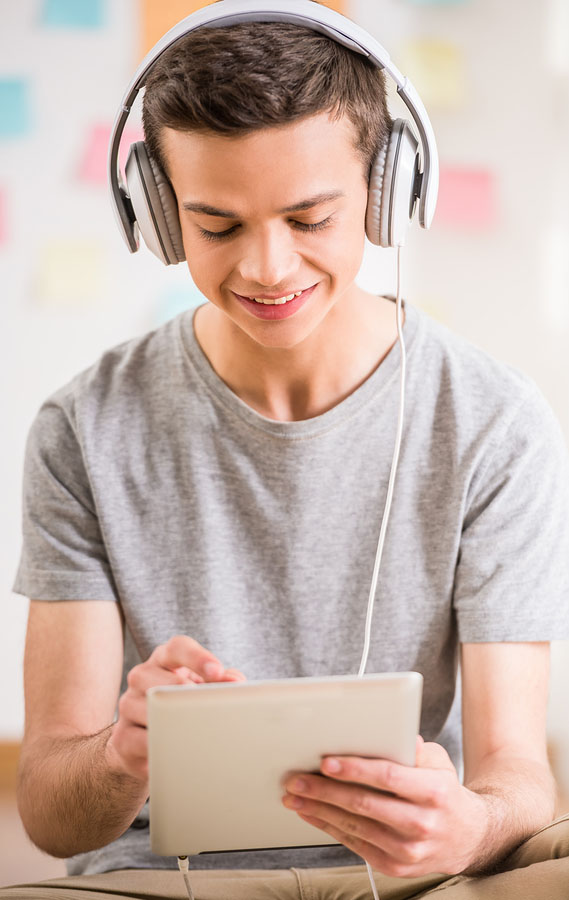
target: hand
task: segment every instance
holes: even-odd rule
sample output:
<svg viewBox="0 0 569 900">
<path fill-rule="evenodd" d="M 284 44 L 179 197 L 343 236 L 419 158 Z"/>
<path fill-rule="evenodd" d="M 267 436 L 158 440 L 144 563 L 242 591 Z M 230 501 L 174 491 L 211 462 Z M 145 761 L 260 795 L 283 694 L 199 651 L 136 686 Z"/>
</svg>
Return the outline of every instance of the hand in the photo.
<svg viewBox="0 0 569 900">
<path fill-rule="evenodd" d="M 121 774 L 127 774 L 139 780 L 148 781 L 147 710 L 146 693 L 149 688 L 160 685 L 180 685 L 205 682 L 244 681 L 246 677 L 236 669 L 226 669 L 215 656 L 190 637 L 179 635 L 173 637 L 165 644 L 159 645 L 147 660 L 131 669 L 127 677 L 128 688 L 120 698 L 118 707 L 119 713 L 118 720 L 113 726 L 105 751 L 108 764 L 110 769 Z"/>
<path fill-rule="evenodd" d="M 488 826 L 488 808 L 483 796 L 470 791 L 460 783 L 456 770 L 443 747 L 435 743 L 426 743 L 418 737 L 416 767 L 403 766 L 386 760 L 355 757 L 329 757 L 322 759 L 321 775 L 298 773 L 287 779 L 283 805 L 296 811 L 301 818 L 329 834 L 386 875 L 397 877 L 413 877 L 435 873 L 457 874 L 472 865 L 480 852 Z M 304 783 L 304 788 L 294 787 L 299 779 Z"/>
</svg>

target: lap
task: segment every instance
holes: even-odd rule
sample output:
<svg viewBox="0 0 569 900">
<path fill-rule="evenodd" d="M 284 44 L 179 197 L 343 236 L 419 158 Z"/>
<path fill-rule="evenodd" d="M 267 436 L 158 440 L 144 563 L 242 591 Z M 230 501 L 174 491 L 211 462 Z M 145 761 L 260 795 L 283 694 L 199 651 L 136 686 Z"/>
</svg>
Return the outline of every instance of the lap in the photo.
<svg viewBox="0 0 569 900">
<path fill-rule="evenodd" d="M 557 820 L 533 835 L 503 861 L 495 875 L 483 877 L 433 875 L 414 879 L 394 879 L 376 873 L 375 878 L 380 900 L 403 900 L 425 898 L 439 900 L 519 900 L 524 897 L 533 900 L 567 900 L 569 880 L 569 815 Z M 366 867 L 362 865 L 336 868 L 271 870 L 191 870 L 190 877 L 196 900 L 370 900 L 371 894 Z M 53 879 L 39 883 L 0 888 L 0 900 L 188 900 L 182 876 L 178 870 L 125 870 L 101 874 Z"/>
</svg>

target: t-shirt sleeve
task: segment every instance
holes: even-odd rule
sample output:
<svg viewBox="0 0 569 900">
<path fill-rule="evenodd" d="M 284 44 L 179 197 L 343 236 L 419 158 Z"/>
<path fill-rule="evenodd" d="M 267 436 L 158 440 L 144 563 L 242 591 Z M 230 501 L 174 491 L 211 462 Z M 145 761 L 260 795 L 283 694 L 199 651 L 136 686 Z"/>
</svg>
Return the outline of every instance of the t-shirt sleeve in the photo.
<svg viewBox="0 0 569 900">
<path fill-rule="evenodd" d="M 569 456 L 559 423 L 537 387 L 531 383 L 522 402 L 508 420 L 504 419 L 477 477 L 473 480 L 462 532 L 455 581 L 454 602 L 460 642 L 505 641 L 544 641 L 569 638 Z"/>
<path fill-rule="evenodd" d="M 22 550 L 13 590 L 35 600 L 118 600 L 85 465 L 71 407 L 60 392 L 44 403 L 31 426 L 26 444 L 23 485 L 23 539 Z"/>
</svg>

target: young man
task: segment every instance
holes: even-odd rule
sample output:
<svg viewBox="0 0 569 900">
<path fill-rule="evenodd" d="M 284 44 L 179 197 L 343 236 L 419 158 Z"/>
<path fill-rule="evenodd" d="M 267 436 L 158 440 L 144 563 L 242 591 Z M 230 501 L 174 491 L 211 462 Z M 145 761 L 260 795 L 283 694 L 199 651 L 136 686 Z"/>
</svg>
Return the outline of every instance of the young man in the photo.
<svg viewBox="0 0 569 900">
<path fill-rule="evenodd" d="M 26 727 L 18 801 L 25 826 L 37 846 L 68 861 L 69 878 L 52 885 L 67 896 L 182 896 L 176 861 L 149 853 L 145 691 L 157 684 L 355 673 L 361 653 L 367 599 L 397 420 L 399 360 L 393 301 L 368 294 L 354 284 L 363 253 L 369 163 L 390 128 L 381 72 L 320 34 L 283 23 L 198 30 L 163 55 L 146 84 L 144 119 L 147 148 L 171 181 L 178 205 L 184 249 L 191 275 L 209 303 L 113 350 L 46 401 L 32 429 L 27 447 L 24 549 L 15 589 L 31 598 L 25 665 Z M 421 896 L 435 887 L 449 897 L 565 897 L 569 875 L 569 826 L 553 819 L 555 790 L 544 747 L 549 640 L 567 634 L 569 482 L 566 450 L 556 421 L 532 382 L 449 333 L 407 302 L 404 327 L 408 353 L 407 412 L 396 488 L 380 577 L 368 671 L 418 670 L 426 680 L 416 768 L 350 757 L 287 784 L 283 804 L 341 842 L 330 847 L 204 855 L 191 860 L 193 890 L 199 898 L 342 897 L 368 896 L 364 858 L 373 866 L 381 899 Z M 454 701 L 458 654 L 462 669 L 462 696 Z M 26 897 L 45 896 L 46 887 L 28 887 Z M 465 777 L 461 781 L 461 708 Z M 22 896 L 7 888 L 0 898 Z"/>
</svg>

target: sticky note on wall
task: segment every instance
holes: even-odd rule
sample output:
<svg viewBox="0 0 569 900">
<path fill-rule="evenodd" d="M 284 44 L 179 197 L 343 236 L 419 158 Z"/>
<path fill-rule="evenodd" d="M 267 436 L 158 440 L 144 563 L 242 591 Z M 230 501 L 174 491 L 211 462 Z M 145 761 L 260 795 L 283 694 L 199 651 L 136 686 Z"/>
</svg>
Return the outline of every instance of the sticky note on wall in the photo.
<svg viewBox="0 0 569 900">
<path fill-rule="evenodd" d="M 205 0 L 170 0 L 166 3 L 162 0 L 141 0 L 140 6 L 141 24 L 141 40 L 140 57 L 142 58 L 166 32 L 181 20 L 197 10 L 211 4 Z"/>
<path fill-rule="evenodd" d="M 459 47 L 446 41 L 426 39 L 405 42 L 401 52 L 401 63 L 403 73 L 408 76 L 428 108 L 447 109 L 456 109 L 463 104 L 466 92 L 465 68 L 463 55 Z"/>
<path fill-rule="evenodd" d="M 490 170 L 482 169 L 451 167 L 441 167 L 438 199 L 433 225 L 448 225 L 479 229 L 495 226 L 497 219 L 497 203 L 496 178 Z"/>
<path fill-rule="evenodd" d="M 17 137 L 27 134 L 31 126 L 31 119 L 28 82 L 24 79 L 12 78 L 1 78 L 0 83 L 0 138 Z"/>
<path fill-rule="evenodd" d="M 140 55 L 141 59 L 167 31 L 188 15 L 211 4 L 215 0 L 173 0 L 141 0 L 140 6 L 141 22 L 141 40 Z M 322 4 L 336 11 L 347 14 L 347 0 L 320 0 Z"/>
<path fill-rule="evenodd" d="M 79 28 L 98 28 L 104 25 L 104 7 L 103 0 L 43 0 L 41 15 L 41 24 L 50 27 Z"/>
<path fill-rule="evenodd" d="M 107 178 L 107 159 L 111 130 L 111 125 L 98 124 L 91 127 L 87 134 L 82 157 L 79 164 L 78 177 L 83 181 L 95 184 L 106 184 Z M 121 140 L 119 152 L 120 171 L 123 173 L 130 144 L 144 139 L 142 128 L 136 129 L 132 128 L 124 131 Z"/>
<path fill-rule="evenodd" d="M 154 318 L 155 324 L 160 325 L 189 309 L 194 308 L 206 302 L 206 299 L 188 277 L 188 281 L 186 285 L 175 285 L 165 290 L 160 294 L 155 311 Z"/>
<path fill-rule="evenodd" d="M 103 272 L 104 262 L 102 246 L 95 242 L 84 240 L 69 240 L 61 239 L 48 241 L 39 253 L 38 266 L 34 288 L 34 294 L 37 301 L 48 306 L 70 306 L 95 301 L 103 295 L 104 286 Z"/>
<path fill-rule="evenodd" d="M 6 194 L 4 190 L 0 187 L 0 246 L 5 243 L 7 236 L 6 213 Z"/>
</svg>

